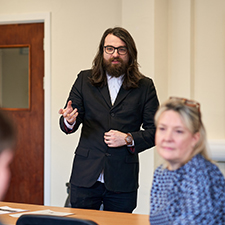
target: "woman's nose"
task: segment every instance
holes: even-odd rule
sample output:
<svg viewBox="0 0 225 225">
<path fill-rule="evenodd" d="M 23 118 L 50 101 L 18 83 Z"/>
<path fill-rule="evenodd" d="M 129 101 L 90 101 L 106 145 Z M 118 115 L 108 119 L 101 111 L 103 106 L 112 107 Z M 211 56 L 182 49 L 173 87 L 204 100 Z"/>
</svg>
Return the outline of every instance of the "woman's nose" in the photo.
<svg viewBox="0 0 225 225">
<path fill-rule="evenodd" d="M 164 140 L 170 141 L 172 138 L 172 132 L 168 130 L 165 134 L 164 138 L 166 139 Z"/>
</svg>

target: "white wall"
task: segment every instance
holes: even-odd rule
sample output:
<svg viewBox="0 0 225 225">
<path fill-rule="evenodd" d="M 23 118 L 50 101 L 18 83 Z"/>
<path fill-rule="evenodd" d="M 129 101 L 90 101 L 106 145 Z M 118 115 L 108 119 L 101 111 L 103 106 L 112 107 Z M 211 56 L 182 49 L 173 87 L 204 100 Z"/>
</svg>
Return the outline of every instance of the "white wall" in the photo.
<svg viewBox="0 0 225 225">
<path fill-rule="evenodd" d="M 225 139 L 225 0 L 219 0 L 212 1 L 208 0 L 197 0 L 195 7 L 195 15 L 198 15 L 195 23 L 195 57 L 194 80 L 194 95 L 202 104 L 203 116 L 210 139 Z"/>
<path fill-rule="evenodd" d="M 6 15 L 10 16 L 16 15 L 47 12 L 51 12 L 51 106 L 51 127 L 50 131 L 51 153 L 51 166 L 50 177 L 51 188 L 50 205 L 63 206 L 66 196 L 66 189 L 65 184 L 69 179 L 74 150 L 79 137 L 79 133 L 67 136 L 60 131 L 58 124 L 58 109 L 64 106 L 70 88 L 80 70 L 90 68 L 103 32 L 109 27 L 123 26 L 130 31 L 136 42 L 139 53 L 138 57 L 142 73 L 154 79 L 160 100 L 163 101 L 172 95 L 196 99 L 200 102 L 203 113 L 203 120 L 206 125 L 209 139 L 220 140 L 225 139 L 225 46 L 225 0 L 117 0 L 113 1 L 101 0 L 53 0 L 41 0 L 37 1 L 25 0 L 0 0 L 0 16 Z M 158 158 L 151 150 L 140 154 L 141 160 L 140 189 L 139 193 L 138 206 L 135 212 L 149 214 L 149 195 L 154 164 L 158 165 Z"/>
<path fill-rule="evenodd" d="M 155 15 L 155 81 L 161 101 L 163 101 L 170 96 L 177 96 L 195 99 L 201 103 L 202 119 L 205 125 L 208 135 L 211 156 L 214 160 L 225 161 L 225 84 L 225 28 L 224 24 L 225 18 L 225 0 L 156 0 Z M 155 167 L 159 160 L 155 153 Z M 222 171 L 225 172 L 223 168 L 221 162 L 219 165 Z"/>
<path fill-rule="evenodd" d="M 59 117 L 58 112 L 59 108 L 63 107 L 67 98 L 70 89 L 75 79 L 77 74 L 80 70 L 90 68 L 103 32 L 109 27 L 120 26 L 125 26 L 137 40 L 137 47 L 151 54 L 151 58 L 145 58 L 139 49 L 140 57 L 142 54 L 142 60 L 146 66 L 145 71 L 141 71 L 149 76 L 153 75 L 148 63 L 152 63 L 153 52 L 152 54 L 153 43 L 148 43 L 148 49 L 145 49 L 144 41 L 148 41 L 149 37 L 153 40 L 153 33 L 145 27 L 154 22 L 147 15 L 151 9 L 153 15 L 152 1 L 142 1 L 139 10 L 146 12 L 139 18 L 140 12 L 136 10 L 137 1 L 122 1 L 118 0 L 113 2 L 102 0 L 95 1 L 91 0 L 78 1 L 78 0 L 65 1 L 57 0 L 53 1 L 47 0 L 38 1 L 14 0 L 0 0 L 0 15 L 8 17 L 17 15 L 48 12 L 52 13 L 51 14 L 51 104 L 50 108 L 51 110 L 51 159 L 49 163 L 51 164 L 50 178 L 51 190 L 50 205 L 63 206 L 66 196 L 66 189 L 65 184 L 69 179 L 74 150 L 79 137 L 79 132 L 75 134 L 67 136 L 60 131 L 58 124 Z M 149 201 L 149 195 L 153 162 L 151 151 L 145 158 L 145 163 L 147 168 L 141 169 L 147 171 L 147 177 L 142 175 L 143 179 L 143 183 L 147 182 L 147 187 L 141 185 L 144 193 L 140 197 L 145 201 L 142 205 L 139 200 L 137 211 L 141 213 L 148 213 Z M 132 18 L 134 23 L 129 24 L 129 18 Z M 133 10 L 132 17 L 129 10 Z M 144 32 L 147 36 L 141 36 Z M 146 193 L 148 197 L 143 197 Z M 139 63 L 142 65 L 141 58 Z M 140 211 L 139 206 L 142 208 Z"/>
<path fill-rule="evenodd" d="M 135 40 L 138 51 L 138 60 L 141 66 L 140 71 L 144 74 L 154 79 L 154 32 L 150 32 L 154 29 L 154 1 L 144 0 L 138 0 L 140 1 L 132 0 L 122 0 L 122 26 L 130 31 Z M 149 214 L 149 203 L 151 183 L 153 175 L 154 161 L 154 153 L 153 148 L 144 152 L 139 155 L 140 159 L 140 170 L 139 183 L 140 185 L 138 195 L 138 206 L 135 211 L 135 213 Z"/>
</svg>

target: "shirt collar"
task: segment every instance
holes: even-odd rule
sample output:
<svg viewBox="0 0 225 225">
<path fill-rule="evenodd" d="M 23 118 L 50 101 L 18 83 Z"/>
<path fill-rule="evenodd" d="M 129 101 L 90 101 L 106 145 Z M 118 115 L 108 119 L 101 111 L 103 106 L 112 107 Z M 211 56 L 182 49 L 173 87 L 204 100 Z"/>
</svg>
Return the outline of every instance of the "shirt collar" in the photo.
<svg viewBox="0 0 225 225">
<path fill-rule="evenodd" d="M 107 81 L 112 80 L 118 80 L 122 83 L 124 76 L 124 74 L 118 77 L 114 77 L 110 75 L 106 72 L 107 80 Z"/>
</svg>

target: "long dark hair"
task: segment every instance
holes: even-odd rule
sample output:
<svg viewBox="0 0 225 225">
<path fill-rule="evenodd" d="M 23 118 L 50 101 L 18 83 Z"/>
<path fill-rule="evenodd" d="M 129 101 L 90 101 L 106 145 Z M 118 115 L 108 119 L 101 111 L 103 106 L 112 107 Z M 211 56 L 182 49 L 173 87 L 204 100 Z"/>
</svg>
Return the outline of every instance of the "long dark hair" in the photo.
<svg viewBox="0 0 225 225">
<path fill-rule="evenodd" d="M 104 45 L 105 39 L 108 34 L 113 34 L 113 35 L 118 37 L 119 38 L 125 43 L 128 50 L 129 58 L 128 67 L 126 73 L 124 77 L 123 86 L 123 88 L 128 89 L 133 88 L 137 88 L 139 80 L 144 77 L 143 76 L 139 70 L 137 60 L 137 51 L 135 43 L 132 37 L 129 33 L 128 31 L 123 28 L 119 27 L 114 27 L 116 28 L 110 28 L 105 31 L 102 37 L 99 45 L 99 49 L 93 61 L 92 70 L 92 75 L 90 79 L 92 85 L 101 87 L 106 84 L 107 80 L 106 75 L 106 71 L 104 70 L 103 63 L 103 57 Z"/>
</svg>

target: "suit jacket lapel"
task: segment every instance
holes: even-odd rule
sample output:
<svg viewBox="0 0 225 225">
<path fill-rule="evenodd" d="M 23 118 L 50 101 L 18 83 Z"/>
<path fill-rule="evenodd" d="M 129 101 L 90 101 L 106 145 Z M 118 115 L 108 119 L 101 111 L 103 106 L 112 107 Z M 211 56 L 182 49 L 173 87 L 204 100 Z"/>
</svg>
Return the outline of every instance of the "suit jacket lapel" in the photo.
<svg viewBox="0 0 225 225">
<path fill-rule="evenodd" d="M 121 87 L 115 101 L 113 107 L 112 105 L 109 92 L 108 87 L 108 85 L 104 85 L 106 86 L 100 88 L 100 86 L 98 89 L 106 103 L 110 108 L 114 108 L 115 107 L 119 104 L 120 104 L 120 102 L 124 100 L 127 95 L 132 91 L 132 89 L 128 90 L 125 90 L 121 85 Z"/>
<path fill-rule="evenodd" d="M 121 85 L 121 87 L 118 94 L 114 104 L 113 107 L 113 108 L 117 106 L 119 103 L 120 105 L 120 102 L 124 100 L 128 94 L 132 91 L 132 89 L 128 90 L 125 90 Z"/>
<path fill-rule="evenodd" d="M 111 109 L 112 106 L 110 96 L 108 88 L 108 85 L 103 86 L 105 87 L 99 87 L 98 89 L 101 94 L 103 97 L 103 98 L 107 104 Z"/>
</svg>

